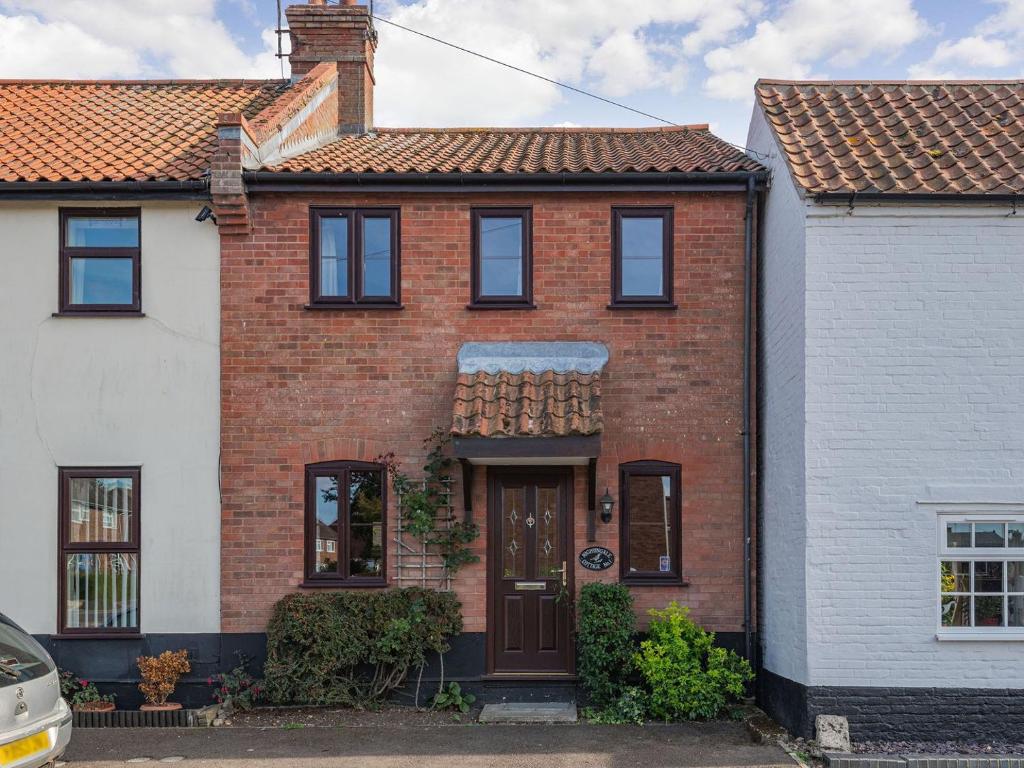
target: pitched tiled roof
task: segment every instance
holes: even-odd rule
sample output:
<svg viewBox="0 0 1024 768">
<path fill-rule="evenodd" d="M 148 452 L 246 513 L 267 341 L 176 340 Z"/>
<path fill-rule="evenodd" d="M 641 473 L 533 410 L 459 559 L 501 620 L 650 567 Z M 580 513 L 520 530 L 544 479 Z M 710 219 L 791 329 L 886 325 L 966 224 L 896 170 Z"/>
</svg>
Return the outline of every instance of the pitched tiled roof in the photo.
<svg viewBox="0 0 1024 768">
<path fill-rule="evenodd" d="M 290 172 L 351 173 L 401 173 L 674 172 L 727 172 L 763 170 L 741 151 L 710 133 L 706 125 L 682 127 L 626 129 L 586 128 L 522 128 L 378 129 L 372 134 L 345 136 L 322 147 L 288 159 L 268 170 Z"/>
<path fill-rule="evenodd" d="M 527 370 L 517 373 L 502 371 L 491 373 L 483 371 L 459 374 L 455 391 L 452 435 L 463 437 L 543 437 L 598 434 L 602 431 L 603 422 L 600 404 L 600 374 L 571 371 L 564 373 L 549 371 L 535 373 Z"/>
<path fill-rule="evenodd" d="M 757 98 L 776 135 L 797 185 L 810 193 L 833 192 L 979 194 L 1024 194 L 1024 82 L 795 82 L 759 81 L 756 87 Z"/>
<path fill-rule="evenodd" d="M 248 118 L 256 115 L 288 87 L 287 81 L 210 81 L 86 82 L 0 81 L 0 181 L 179 181 L 199 179 L 207 169 L 216 143 L 217 113 L 240 112 Z"/>
</svg>

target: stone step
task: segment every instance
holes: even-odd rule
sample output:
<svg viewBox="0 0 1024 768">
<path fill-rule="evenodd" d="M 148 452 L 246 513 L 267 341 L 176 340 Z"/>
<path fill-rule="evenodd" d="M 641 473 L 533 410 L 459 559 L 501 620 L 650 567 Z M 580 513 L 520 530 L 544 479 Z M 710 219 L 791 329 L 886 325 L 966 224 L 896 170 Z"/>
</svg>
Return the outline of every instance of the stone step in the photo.
<svg viewBox="0 0 1024 768">
<path fill-rule="evenodd" d="M 488 704 L 484 706 L 479 717 L 479 722 L 484 723 L 573 723 L 577 722 L 577 710 L 575 702 L 523 702 L 513 703 Z"/>
</svg>

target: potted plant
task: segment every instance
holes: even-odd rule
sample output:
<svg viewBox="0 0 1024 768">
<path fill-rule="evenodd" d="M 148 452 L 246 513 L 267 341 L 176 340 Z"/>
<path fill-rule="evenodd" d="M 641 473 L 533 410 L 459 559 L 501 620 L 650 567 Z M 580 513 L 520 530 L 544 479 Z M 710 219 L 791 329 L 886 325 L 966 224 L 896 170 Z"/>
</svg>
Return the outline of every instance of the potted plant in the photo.
<svg viewBox="0 0 1024 768">
<path fill-rule="evenodd" d="M 74 711 L 87 712 L 106 712 L 115 710 L 115 694 L 101 695 L 95 684 L 87 680 L 79 678 L 69 671 L 61 671 L 60 678 L 61 694 Z"/>
<path fill-rule="evenodd" d="M 167 698 L 172 694 L 180 677 L 191 671 L 187 650 L 166 651 L 155 657 L 139 656 L 137 662 L 142 680 L 138 687 L 148 702 L 139 708 L 143 711 L 168 711 L 181 709 L 181 703 L 167 702 Z"/>
</svg>

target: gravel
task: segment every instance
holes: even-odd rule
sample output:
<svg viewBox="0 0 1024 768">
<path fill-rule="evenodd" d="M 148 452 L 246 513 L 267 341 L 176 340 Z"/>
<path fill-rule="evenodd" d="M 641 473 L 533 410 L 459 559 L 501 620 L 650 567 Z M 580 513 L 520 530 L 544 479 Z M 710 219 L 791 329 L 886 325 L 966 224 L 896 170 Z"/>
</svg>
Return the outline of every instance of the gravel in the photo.
<svg viewBox="0 0 1024 768">
<path fill-rule="evenodd" d="M 409 706 L 386 704 L 376 711 L 339 708 L 288 707 L 278 708 L 257 708 L 248 712 L 236 712 L 230 719 L 228 727 L 282 728 L 289 730 L 307 727 L 329 727 L 350 726 L 373 727 L 464 725 L 474 723 L 480 707 L 474 707 L 469 714 L 461 715 L 431 710 L 418 710 Z"/>
<path fill-rule="evenodd" d="M 909 741 L 865 741 L 854 743 L 853 748 L 854 753 L 890 754 L 987 755 L 1024 755 L 1024 743 L 1003 741 L 981 742 L 938 741 L 934 742 Z"/>
</svg>

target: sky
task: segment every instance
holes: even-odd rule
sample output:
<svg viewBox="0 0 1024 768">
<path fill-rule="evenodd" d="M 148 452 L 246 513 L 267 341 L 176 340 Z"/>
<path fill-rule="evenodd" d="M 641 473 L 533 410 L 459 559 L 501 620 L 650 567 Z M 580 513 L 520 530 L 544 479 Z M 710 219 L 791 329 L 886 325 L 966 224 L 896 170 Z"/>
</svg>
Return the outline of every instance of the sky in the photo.
<svg viewBox="0 0 1024 768">
<path fill-rule="evenodd" d="M 756 77 L 803 79 L 942 79 L 1021 78 L 1024 74 L 1024 0 L 541 0 L 375 0 L 376 15 L 625 104 L 675 124 L 710 123 L 712 130 L 738 145 L 745 141 Z M 276 0 L 0 0 L 0 78 L 140 79 L 153 78 L 280 78 L 282 65 L 276 57 Z M 458 52 L 378 22 L 376 122 L 379 126 L 640 126 L 659 122 Z"/>
</svg>

